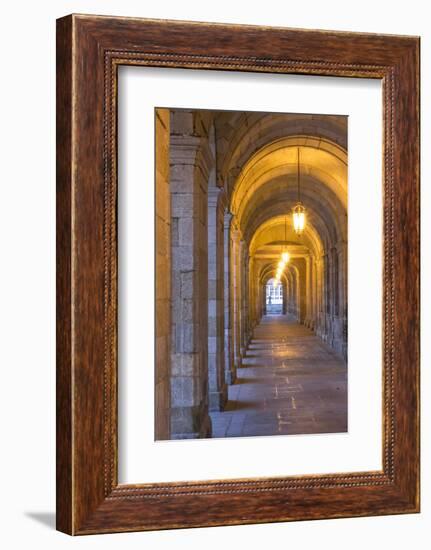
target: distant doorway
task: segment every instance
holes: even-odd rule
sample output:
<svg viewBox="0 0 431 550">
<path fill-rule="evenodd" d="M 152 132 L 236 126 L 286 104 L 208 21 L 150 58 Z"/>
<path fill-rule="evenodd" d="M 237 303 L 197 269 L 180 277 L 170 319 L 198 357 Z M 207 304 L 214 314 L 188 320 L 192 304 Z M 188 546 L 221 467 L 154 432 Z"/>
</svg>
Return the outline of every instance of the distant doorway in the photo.
<svg viewBox="0 0 431 550">
<path fill-rule="evenodd" d="M 271 278 L 266 285 L 266 315 L 277 315 L 283 313 L 283 287 L 281 283 L 274 278 Z"/>
</svg>

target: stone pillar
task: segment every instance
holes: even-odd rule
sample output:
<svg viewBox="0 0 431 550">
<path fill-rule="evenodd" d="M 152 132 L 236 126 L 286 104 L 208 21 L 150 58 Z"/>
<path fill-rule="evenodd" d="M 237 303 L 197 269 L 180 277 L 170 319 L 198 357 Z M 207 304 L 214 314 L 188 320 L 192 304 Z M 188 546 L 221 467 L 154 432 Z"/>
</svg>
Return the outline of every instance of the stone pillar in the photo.
<svg viewBox="0 0 431 550">
<path fill-rule="evenodd" d="M 224 246 L 223 208 L 220 207 L 219 200 L 222 190 L 217 187 L 210 187 L 208 191 L 208 371 L 209 411 L 222 411 L 227 398 L 227 387 L 225 381 L 223 340 L 224 342 L 224 310 L 223 306 L 224 296 L 224 286 L 223 281 L 224 269 L 223 244 Z"/>
<path fill-rule="evenodd" d="M 255 318 L 256 314 L 255 309 L 255 287 L 254 283 L 255 279 L 254 274 L 255 269 L 254 266 L 254 260 L 253 256 L 249 256 L 248 275 L 248 279 L 249 283 L 247 289 L 248 315 L 248 319 L 249 333 L 251 333 L 255 323 Z"/>
<path fill-rule="evenodd" d="M 305 298 L 306 308 L 305 323 L 304 321 L 305 326 L 309 327 L 311 326 L 312 310 L 312 304 L 311 281 L 311 262 L 310 257 L 308 254 L 305 258 Z"/>
<path fill-rule="evenodd" d="M 286 291 L 286 312 L 291 316 L 293 312 L 292 307 L 293 283 L 293 278 L 292 273 L 290 269 L 288 269 L 286 273 L 287 284 Z"/>
<path fill-rule="evenodd" d="M 211 424 L 208 412 L 208 313 L 207 298 L 208 284 L 207 271 L 208 267 L 207 250 L 207 189 L 208 175 L 213 162 L 208 146 L 209 141 L 190 134 L 194 129 L 192 112 L 181 111 L 172 113 L 171 124 L 171 165 L 170 170 L 171 202 L 172 286 L 171 364 L 171 439 L 205 437 L 211 434 Z"/>
<path fill-rule="evenodd" d="M 156 250 L 156 270 L 155 293 L 157 317 L 155 327 L 155 338 L 156 342 L 155 359 L 156 363 L 155 374 L 155 440 L 170 439 L 170 359 L 171 303 L 171 248 L 170 244 L 171 222 L 169 175 L 169 138 L 170 130 L 169 109 L 157 109 L 155 114 L 156 136 L 156 206 L 155 210 L 156 232 L 155 244 Z"/>
<path fill-rule="evenodd" d="M 247 255 L 247 249 L 245 241 L 242 238 L 240 242 L 239 267 L 239 282 L 240 304 L 240 347 L 241 361 L 245 354 L 248 341 L 247 330 Z"/>
<path fill-rule="evenodd" d="M 312 268 L 312 278 L 311 276 L 312 282 L 311 288 L 312 296 L 312 314 L 311 327 L 315 332 L 317 323 L 317 314 L 318 316 L 317 309 L 317 270 L 315 258 L 313 255 L 311 262 Z"/>
<path fill-rule="evenodd" d="M 338 321 L 338 256 L 336 248 L 332 247 L 329 254 L 330 258 L 329 287 L 329 301 L 330 305 L 329 312 L 329 321 L 328 342 L 331 347 L 337 351 L 340 351 L 341 337 L 341 330 Z"/>
<path fill-rule="evenodd" d="M 320 284 L 321 306 L 321 318 L 320 323 L 319 336 L 326 342 L 328 338 L 328 334 L 327 330 L 328 326 L 329 308 L 329 267 L 328 256 L 325 252 L 321 257 L 321 273 Z"/>
<path fill-rule="evenodd" d="M 245 315 L 246 337 L 246 347 L 248 344 L 251 336 L 252 326 L 252 309 L 250 297 L 250 290 L 252 279 L 250 268 L 250 257 L 247 249 L 246 257 L 245 272 Z"/>
<path fill-rule="evenodd" d="M 231 308 L 233 316 L 232 317 L 232 333 L 233 349 L 234 365 L 236 369 L 241 367 L 240 336 L 241 297 L 240 294 L 240 231 L 236 228 L 232 228 L 231 272 L 232 282 L 232 303 Z"/>
<path fill-rule="evenodd" d="M 339 314 L 342 325 L 342 333 L 341 354 L 345 360 L 347 360 L 348 324 L 348 283 L 347 276 L 348 272 L 347 255 L 347 244 L 345 241 L 338 243 L 338 258 L 339 280 Z"/>
<path fill-rule="evenodd" d="M 316 260 L 316 301 L 317 307 L 316 311 L 317 315 L 315 333 L 320 337 L 322 337 L 323 331 L 323 313 L 324 315 L 323 306 L 323 302 L 324 298 L 323 293 L 323 276 L 322 257 L 318 257 Z"/>
<path fill-rule="evenodd" d="M 295 270 L 291 265 L 287 274 L 288 275 L 289 289 L 288 312 L 297 319 L 297 312 L 298 314 L 297 307 L 298 307 L 297 300 L 297 279 Z"/>
<path fill-rule="evenodd" d="M 299 288 L 299 276 L 297 270 L 293 270 L 294 291 L 294 306 L 295 316 L 298 322 L 300 321 L 300 317 L 299 313 L 300 309 Z"/>
<path fill-rule="evenodd" d="M 282 314 L 286 314 L 287 310 L 287 299 L 286 301 L 287 295 L 287 289 L 286 278 L 284 275 L 282 279 L 281 278 L 282 290 L 282 296 L 283 300 L 282 305 Z"/>
<path fill-rule="evenodd" d="M 305 324 L 307 308 L 306 298 L 307 300 L 306 291 L 306 267 L 305 258 L 299 257 L 293 260 L 292 270 L 294 283 L 295 305 L 295 315 L 299 323 Z"/>
<path fill-rule="evenodd" d="M 253 257 L 249 255 L 249 261 L 247 271 L 248 284 L 246 290 L 247 294 L 248 314 L 248 330 L 250 336 L 254 323 L 255 314 L 254 301 L 255 290 L 254 287 L 254 274 Z"/>
<path fill-rule="evenodd" d="M 232 214 L 228 212 L 224 216 L 224 353 L 225 379 L 227 384 L 234 384 L 236 377 L 236 370 L 234 362 L 233 345 L 232 338 L 233 340 L 232 320 L 233 316 L 232 311 L 233 304 L 232 297 L 233 296 L 232 289 L 232 260 L 231 226 Z"/>
</svg>

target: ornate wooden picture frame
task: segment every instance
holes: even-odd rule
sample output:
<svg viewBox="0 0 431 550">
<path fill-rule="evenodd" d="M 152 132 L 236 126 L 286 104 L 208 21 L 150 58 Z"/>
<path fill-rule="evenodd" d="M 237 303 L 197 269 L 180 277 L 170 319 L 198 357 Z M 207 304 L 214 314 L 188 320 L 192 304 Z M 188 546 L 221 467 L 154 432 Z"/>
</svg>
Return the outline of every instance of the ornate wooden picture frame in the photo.
<svg viewBox="0 0 431 550">
<path fill-rule="evenodd" d="M 57 529 L 69 534 L 82 534 L 390 514 L 419 512 L 419 38 L 415 37 L 106 17 L 71 15 L 57 20 Z M 384 169 L 383 258 L 383 470 L 334 474 L 195 482 L 130 485 L 118 484 L 117 395 L 117 70 L 120 65 L 162 67 L 381 79 L 383 86 Z"/>
</svg>

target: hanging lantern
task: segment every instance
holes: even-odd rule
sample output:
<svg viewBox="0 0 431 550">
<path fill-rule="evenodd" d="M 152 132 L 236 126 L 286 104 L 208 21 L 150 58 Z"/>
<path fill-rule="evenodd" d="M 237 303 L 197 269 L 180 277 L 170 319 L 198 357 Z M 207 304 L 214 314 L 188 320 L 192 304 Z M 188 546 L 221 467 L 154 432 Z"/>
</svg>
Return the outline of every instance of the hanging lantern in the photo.
<svg viewBox="0 0 431 550">
<path fill-rule="evenodd" d="M 293 209 L 293 224 L 294 230 L 297 235 L 301 235 L 305 228 L 305 209 L 301 202 L 300 195 L 300 159 L 299 146 L 297 152 L 297 203 Z"/>
<path fill-rule="evenodd" d="M 299 236 L 303 233 L 305 226 L 305 209 L 299 201 L 293 209 L 293 222 L 294 230 Z"/>
</svg>

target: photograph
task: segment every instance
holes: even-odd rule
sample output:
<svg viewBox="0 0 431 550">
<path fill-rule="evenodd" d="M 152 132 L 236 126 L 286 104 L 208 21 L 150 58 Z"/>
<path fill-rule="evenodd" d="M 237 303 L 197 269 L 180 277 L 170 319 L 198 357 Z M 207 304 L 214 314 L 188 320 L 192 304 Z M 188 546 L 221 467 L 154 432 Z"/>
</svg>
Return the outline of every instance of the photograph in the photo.
<svg viewBox="0 0 431 550">
<path fill-rule="evenodd" d="M 341 114 L 318 114 L 190 109 L 159 106 L 155 112 L 155 440 L 246 437 L 309 434 L 342 433 L 348 432 L 348 116 Z"/>
</svg>

